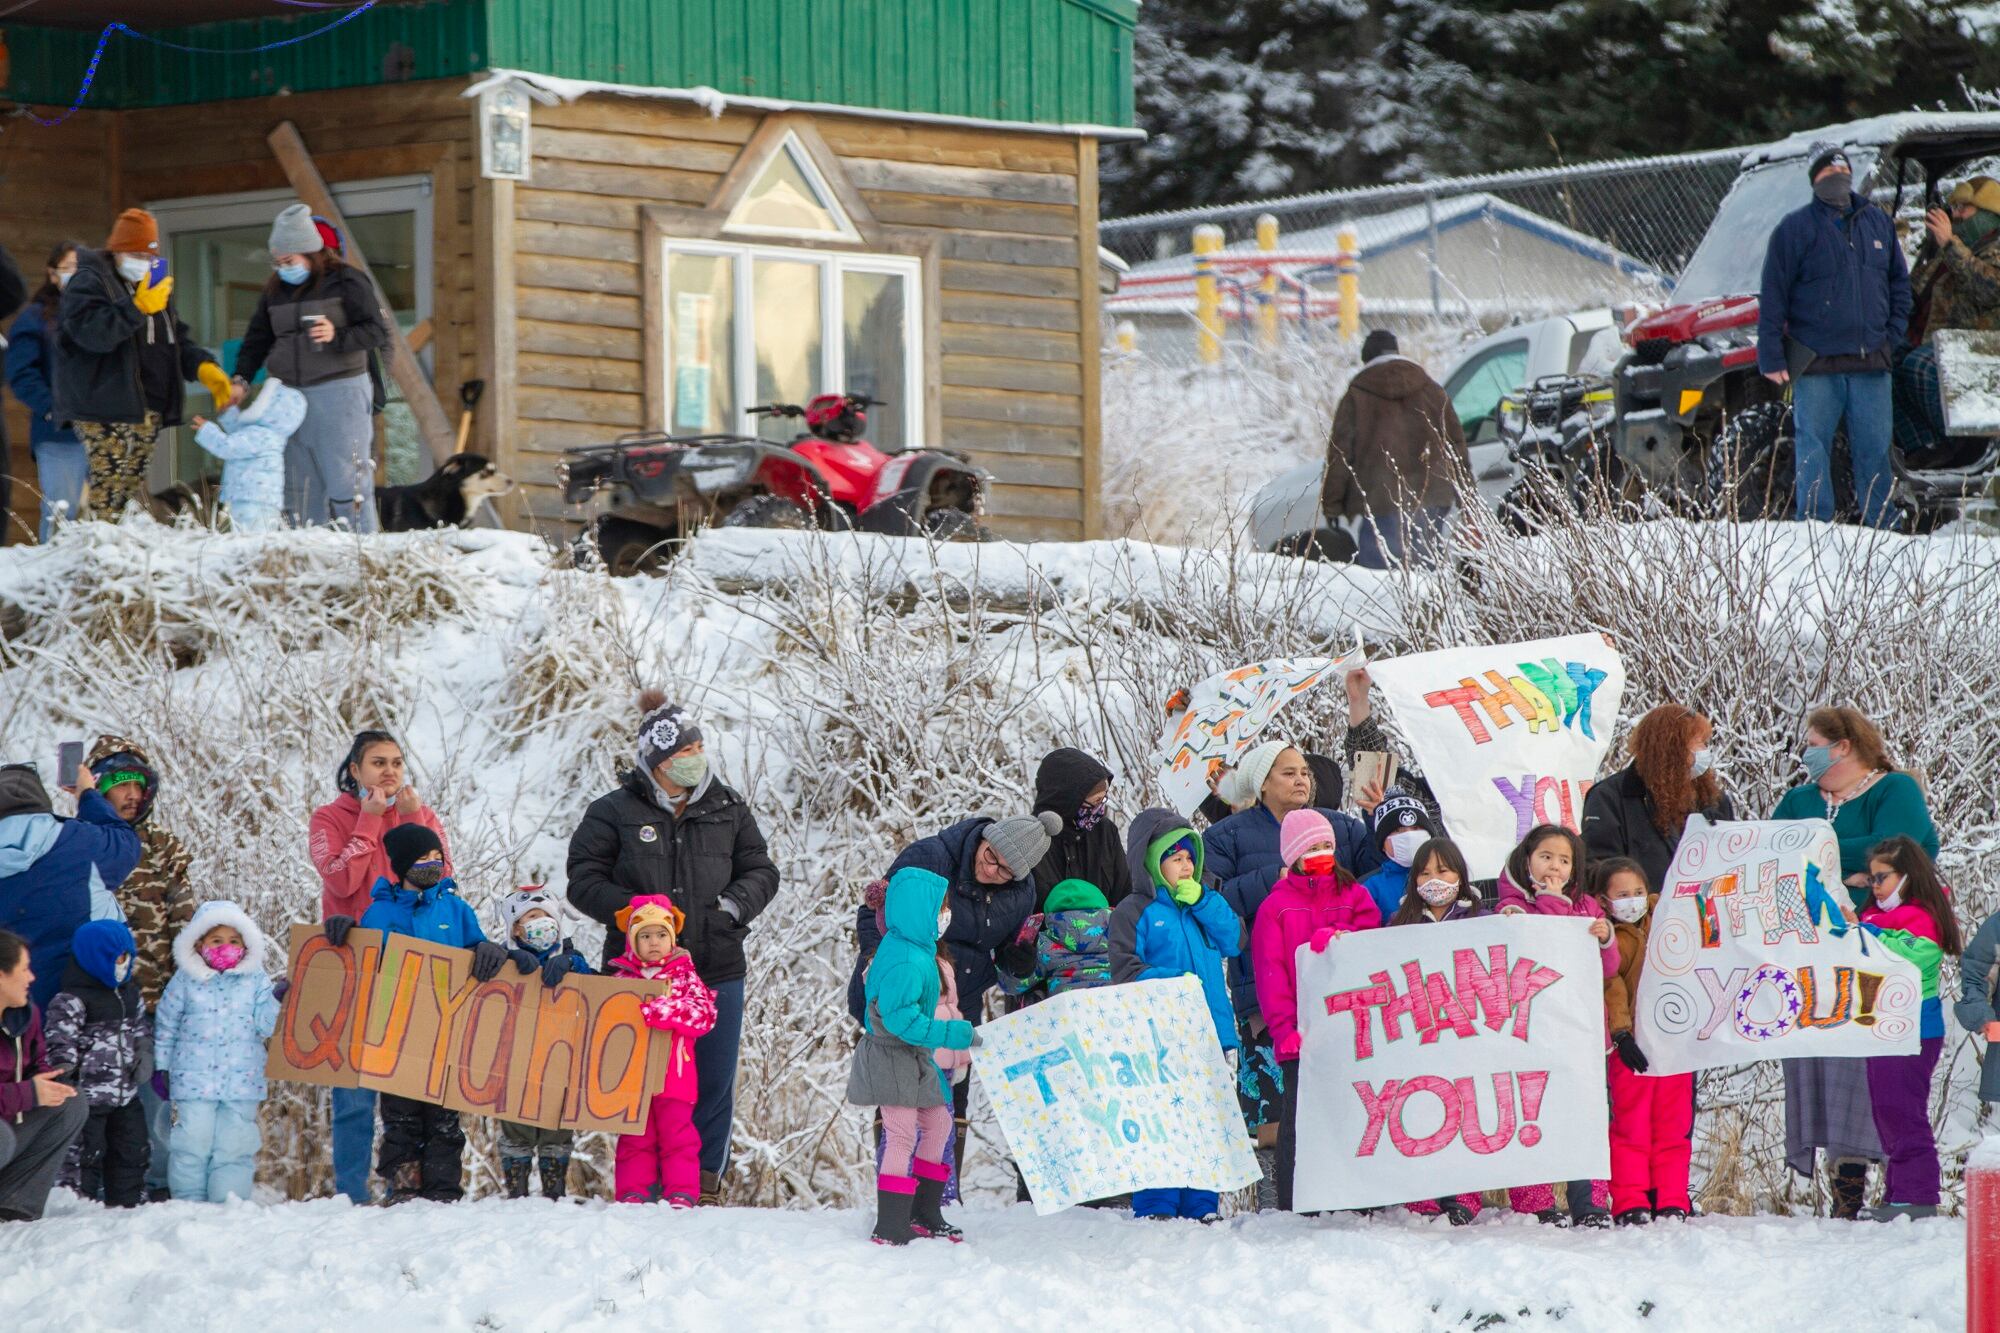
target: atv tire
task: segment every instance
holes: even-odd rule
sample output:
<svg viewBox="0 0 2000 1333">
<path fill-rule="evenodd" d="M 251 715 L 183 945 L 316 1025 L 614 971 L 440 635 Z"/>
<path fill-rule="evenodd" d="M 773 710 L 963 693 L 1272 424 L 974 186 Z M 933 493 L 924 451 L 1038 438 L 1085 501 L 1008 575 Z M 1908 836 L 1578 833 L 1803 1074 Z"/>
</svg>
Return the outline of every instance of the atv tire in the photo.
<svg viewBox="0 0 2000 1333">
<path fill-rule="evenodd" d="M 744 498 L 722 518 L 721 526 L 725 528 L 754 528 L 799 531 L 811 531 L 815 526 L 808 512 L 796 503 L 777 494 L 761 493 Z"/>
<path fill-rule="evenodd" d="M 970 514 L 961 509 L 940 507 L 928 510 L 924 516 L 924 528 L 931 538 L 940 541 L 988 542 L 994 540 L 993 534 Z"/>
<path fill-rule="evenodd" d="M 1794 450 L 1789 409 L 1783 403 L 1769 402 L 1750 405 L 1732 416 L 1721 428 L 1707 455 L 1707 492 L 1716 513 L 1746 521 L 1789 518 L 1794 511 Z"/>
<path fill-rule="evenodd" d="M 665 566 L 671 556 L 673 541 L 672 535 L 661 529 L 627 519 L 607 518 L 599 521 L 595 537 L 597 551 L 610 575 L 620 577 L 656 572 Z"/>
</svg>

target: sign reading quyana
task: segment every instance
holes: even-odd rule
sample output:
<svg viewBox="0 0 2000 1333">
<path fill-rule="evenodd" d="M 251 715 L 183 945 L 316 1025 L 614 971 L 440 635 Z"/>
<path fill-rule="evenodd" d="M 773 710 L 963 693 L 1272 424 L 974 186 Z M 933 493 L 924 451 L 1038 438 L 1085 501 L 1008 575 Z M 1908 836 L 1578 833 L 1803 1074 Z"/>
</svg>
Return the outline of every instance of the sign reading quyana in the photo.
<svg viewBox="0 0 2000 1333">
<path fill-rule="evenodd" d="M 268 1055 L 267 1077 L 317 1085 L 362 1087 L 472 1113 L 550 1128 L 636 1133 L 645 1127 L 651 1096 L 663 1086 L 671 1043 L 654 1040 L 640 1013 L 644 1002 L 664 989 L 658 982 L 573 976 L 553 990 L 507 966 L 488 983 L 471 977 L 471 951 L 377 931 L 352 929 L 342 947 L 332 946 L 319 926 L 294 925 L 290 937 L 290 987 Z"/>
</svg>

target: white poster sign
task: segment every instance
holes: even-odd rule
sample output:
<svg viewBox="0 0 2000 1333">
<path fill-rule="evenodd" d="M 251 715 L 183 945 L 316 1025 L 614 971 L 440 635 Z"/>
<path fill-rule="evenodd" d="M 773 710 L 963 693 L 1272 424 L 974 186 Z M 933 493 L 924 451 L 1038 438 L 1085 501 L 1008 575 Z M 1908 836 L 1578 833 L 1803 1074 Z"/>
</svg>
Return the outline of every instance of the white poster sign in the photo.
<svg viewBox="0 0 2000 1333">
<path fill-rule="evenodd" d="M 1612 737 L 1626 678 L 1619 654 L 1598 634 L 1580 634 L 1510 645 L 1449 649 L 1386 660 L 1370 667 L 1440 805 L 1450 834 L 1465 852 L 1475 878 L 1497 877 L 1509 852 L 1534 825 L 1549 823 L 1580 831 L 1584 797 L 1597 776 Z"/>
<path fill-rule="evenodd" d="M 1189 692 L 1186 706 L 1172 715 L 1159 743 L 1160 763 L 1159 779 L 1172 807 L 1191 818 L 1211 789 L 1212 779 L 1258 743 L 1264 729 L 1287 702 L 1366 663 L 1361 647 L 1338 658 L 1288 658 L 1248 664 L 1203 680 Z"/>
<path fill-rule="evenodd" d="M 1066 992 L 983 1025 L 974 1064 L 1039 1214 L 1051 1213 L 1077 1203 L 1147 1188 L 1237 1189 L 1261 1176 L 1200 982 L 1191 976 Z"/>
<path fill-rule="evenodd" d="M 1915 965 L 1893 954 L 1867 931 L 1846 925 L 1841 909 L 1852 904 L 1840 883 L 1838 841 L 1826 820 L 1709 823 L 1697 816 L 1690 818 L 1652 916 L 1646 964 L 1635 1001 L 1634 1033 L 1653 1073 L 1668 1074 L 1778 1058 L 1916 1054 L 1920 1046 L 1921 975 Z"/>
<path fill-rule="evenodd" d="M 1492 915 L 1439 924 L 1395 927 L 1343 935 L 1317 956 L 1302 946 L 1297 955 L 1301 1050 L 1294 1199 L 1298 1211 L 1382 1206 L 1483 1190 L 1609 1176 L 1602 967 L 1597 943 L 1581 919 Z"/>
</svg>

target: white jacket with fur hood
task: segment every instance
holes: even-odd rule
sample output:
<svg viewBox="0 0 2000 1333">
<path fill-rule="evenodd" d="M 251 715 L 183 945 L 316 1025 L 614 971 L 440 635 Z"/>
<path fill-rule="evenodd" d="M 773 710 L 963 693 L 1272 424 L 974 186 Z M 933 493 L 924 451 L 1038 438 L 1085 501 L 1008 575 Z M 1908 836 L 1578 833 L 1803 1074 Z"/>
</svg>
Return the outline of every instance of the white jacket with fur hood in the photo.
<svg viewBox="0 0 2000 1333">
<path fill-rule="evenodd" d="M 173 1101 L 262 1101 L 266 1095 L 266 1040 L 275 1032 L 280 1005 L 265 969 L 266 938 L 247 914 L 234 902 L 216 901 L 203 904 L 174 940 L 176 972 L 163 994 L 155 1016 L 155 1063 L 169 1075 L 169 1095 Z M 217 926 L 231 926 L 242 936 L 246 952 L 228 971 L 218 971 L 202 958 L 196 945 Z"/>
</svg>

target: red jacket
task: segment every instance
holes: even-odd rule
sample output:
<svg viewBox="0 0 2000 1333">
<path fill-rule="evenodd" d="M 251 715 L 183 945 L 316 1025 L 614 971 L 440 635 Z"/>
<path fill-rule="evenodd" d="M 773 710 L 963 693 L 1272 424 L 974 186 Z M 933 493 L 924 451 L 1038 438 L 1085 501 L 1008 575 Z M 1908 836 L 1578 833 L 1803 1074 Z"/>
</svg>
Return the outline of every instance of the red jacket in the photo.
<svg viewBox="0 0 2000 1333">
<path fill-rule="evenodd" d="M 391 874 L 381 837 L 389 830 L 407 821 L 424 825 L 436 832 L 445 850 L 447 878 L 452 875 L 448 840 L 437 814 L 426 804 L 408 821 L 392 807 L 381 816 L 364 814 L 358 797 L 344 793 L 334 801 L 315 810 L 309 824 L 309 855 L 322 880 L 322 919 L 339 914 L 358 920 L 368 908 L 375 883 Z"/>
<path fill-rule="evenodd" d="M 1276 1059 L 1289 1060 L 1298 1058 L 1300 1042 L 1297 1017 L 1296 954 L 1300 945 L 1308 944 L 1322 929 L 1348 932 L 1381 926 L 1380 910 L 1366 889 L 1342 872 L 1331 876 L 1308 877 L 1297 873 L 1283 874 L 1259 908 L 1250 934 L 1253 977 L 1259 1009 L 1270 1032 Z"/>
</svg>

